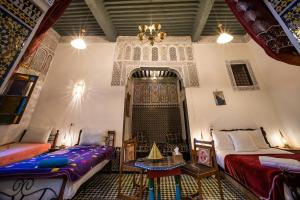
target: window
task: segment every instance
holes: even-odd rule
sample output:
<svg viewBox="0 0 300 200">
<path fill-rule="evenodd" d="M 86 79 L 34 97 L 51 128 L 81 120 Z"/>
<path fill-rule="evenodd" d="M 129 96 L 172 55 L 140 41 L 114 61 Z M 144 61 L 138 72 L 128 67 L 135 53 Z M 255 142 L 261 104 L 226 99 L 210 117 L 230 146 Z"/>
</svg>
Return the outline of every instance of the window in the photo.
<svg viewBox="0 0 300 200">
<path fill-rule="evenodd" d="M 258 85 L 250 65 L 248 61 L 231 61 L 227 62 L 227 67 L 231 80 L 232 85 L 234 89 L 239 90 L 252 90 L 259 89 Z"/>
</svg>

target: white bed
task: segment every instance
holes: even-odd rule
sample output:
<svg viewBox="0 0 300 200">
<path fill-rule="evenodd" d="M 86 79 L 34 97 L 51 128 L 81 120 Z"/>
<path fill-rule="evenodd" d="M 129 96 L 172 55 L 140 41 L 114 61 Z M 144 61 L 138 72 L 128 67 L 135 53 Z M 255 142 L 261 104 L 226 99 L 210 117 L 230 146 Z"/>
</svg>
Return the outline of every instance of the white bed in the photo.
<svg viewBox="0 0 300 200">
<path fill-rule="evenodd" d="M 234 154 L 241 155 L 266 154 L 293 154 L 290 152 L 286 151 L 275 148 L 270 148 L 270 145 L 267 140 L 266 133 L 263 128 L 258 129 L 243 129 L 221 130 L 217 130 L 211 132 L 213 138 L 215 142 L 216 152 L 216 159 L 219 166 L 225 171 L 225 156 Z M 284 190 L 284 195 L 286 200 L 293 200 L 292 193 L 291 195 L 291 190 L 287 187 L 286 183 L 283 184 Z M 300 189 L 297 187 L 298 193 L 300 193 Z M 270 192 L 269 195 L 270 198 Z"/>
</svg>

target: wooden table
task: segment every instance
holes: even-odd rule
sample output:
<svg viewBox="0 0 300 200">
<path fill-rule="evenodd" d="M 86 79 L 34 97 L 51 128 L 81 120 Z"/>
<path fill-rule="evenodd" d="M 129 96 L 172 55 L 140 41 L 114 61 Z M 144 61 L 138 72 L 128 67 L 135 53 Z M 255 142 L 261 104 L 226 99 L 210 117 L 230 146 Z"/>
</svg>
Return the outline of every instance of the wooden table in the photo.
<svg viewBox="0 0 300 200">
<path fill-rule="evenodd" d="M 155 198 L 154 180 L 156 177 L 157 181 L 157 200 L 160 200 L 161 198 L 160 182 L 160 178 L 166 176 L 173 176 L 175 177 L 176 195 L 176 200 L 180 200 L 181 198 L 181 177 L 180 179 L 181 172 L 180 167 L 186 164 L 184 160 L 176 160 L 171 157 L 167 157 L 163 159 L 158 161 L 153 162 L 153 161 L 146 159 L 139 159 L 135 162 L 135 166 L 147 170 L 147 176 L 149 180 L 149 200 L 154 200 Z"/>
</svg>

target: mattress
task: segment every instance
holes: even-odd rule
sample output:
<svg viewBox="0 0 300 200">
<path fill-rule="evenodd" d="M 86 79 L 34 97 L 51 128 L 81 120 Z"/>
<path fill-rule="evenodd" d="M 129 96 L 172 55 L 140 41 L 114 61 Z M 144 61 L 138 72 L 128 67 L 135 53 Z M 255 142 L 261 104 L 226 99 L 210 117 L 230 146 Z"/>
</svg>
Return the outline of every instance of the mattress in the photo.
<svg viewBox="0 0 300 200">
<path fill-rule="evenodd" d="M 232 154 L 245 154 L 243 155 L 252 154 L 293 154 L 290 152 L 274 148 L 269 148 L 267 149 L 260 149 L 256 151 L 240 152 L 239 152 L 232 150 L 216 150 L 216 159 L 219 166 L 223 169 L 225 169 L 225 162 L 224 164 L 225 158 L 226 156 Z"/>
<path fill-rule="evenodd" d="M 41 154 L 48 151 L 51 146 L 51 144 L 47 143 L 46 144 L 28 143 L 14 143 L 9 145 L 8 149 L 4 150 L 5 151 L 0 151 L 0 166 L 2 166 L 16 162 L 31 158 Z"/>
</svg>

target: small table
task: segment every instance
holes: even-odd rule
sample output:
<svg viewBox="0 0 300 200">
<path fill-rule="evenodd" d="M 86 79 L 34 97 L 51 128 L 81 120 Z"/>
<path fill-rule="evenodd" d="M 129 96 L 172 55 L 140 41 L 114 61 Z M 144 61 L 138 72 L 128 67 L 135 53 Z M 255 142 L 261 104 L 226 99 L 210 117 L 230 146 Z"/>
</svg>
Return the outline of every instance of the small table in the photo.
<svg viewBox="0 0 300 200">
<path fill-rule="evenodd" d="M 149 200 L 155 200 L 154 179 L 157 178 L 157 199 L 159 200 L 161 199 L 160 182 L 160 177 L 167 176 L 175 176 L 176 192 L 176 200 L 180 200 L 181 198 L 181 178 L 180 180 L 181 171 L 180 167 L 186 164 L 184 160 L 180 160 L 174 159 L 171 157 L 167 157 L 163 159 L 158 161 L 152 161 L 148 159 L 139 159 L 133 164 L 137 167 L 147 170 L 147 176 L 149 179 Z"/>
</svg>

